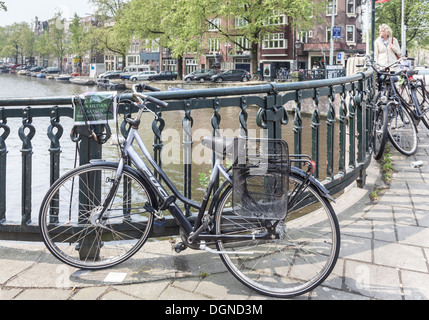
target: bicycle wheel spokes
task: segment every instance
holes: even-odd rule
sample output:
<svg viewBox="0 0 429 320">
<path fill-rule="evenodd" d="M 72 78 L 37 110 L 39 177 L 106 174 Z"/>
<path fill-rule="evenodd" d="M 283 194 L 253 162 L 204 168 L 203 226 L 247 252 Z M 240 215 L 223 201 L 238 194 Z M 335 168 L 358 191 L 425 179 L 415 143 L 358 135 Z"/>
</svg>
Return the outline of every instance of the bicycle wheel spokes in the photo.
<svg viewBox="0 0 429 320">
<path fill-rule="evenodd" d="M 232 189 L 226 191 L 220 202 L 216 216 L 216 233 L 222 235 L 251 235 L 255 238 L 234 242 L 223 240 L 217 242 L 218 250 L 227 251 L 221 255 L 222 260 L 235 277 L 247 286 L 261 293 L 278 297 L 288 297 L 302 294 L 318 286 L 332 271 L 338 256 L 340 239 L 338 223 L 334 211 L 329 203 L 311 183 L 303 188 L 303 177 L 291 172 L 290 179 L 290 198 L 294 200 L 294 205 L 289 208 L 287 218 L 274 225 L 275 231 L 270 233 L 269 229 L 272 221 L 245 218 L 236 213 L 231 206 Z M 257 238 L 268 233 L 273 237 L 263 240 Z"/>
<path fill-rule="evenodd" d="M 127 259 L 135 253 L 147 239 L 152 222 L 152 215 L 143 210 L 143 206 L 150 199 L 145 188 L 139 180 L 132 174 L 125 172 L 119 188 L 101 219 L 99 217 L 104 200 L 111 189 L 116 172 L 116 166 L 93 166 L 89 165 L 77 169 L 60 179 L 48 192 L 42 204 L 39 221 L 44 241 L 51 252 L 62 261 L 76 267 L 96 269 L 111 266 Z"/>
<path fill-rule="evenodd" d="M 417 132 L 412 118 L 408 111 L 400 105 L 392 102 L 388 106 L 389 116 L 388 133 L 389 139 L 398 151 L 406 155 L 410 155 L 414 154 L 417 149 L 418 143 L 417 136 Z"/>
</svg>

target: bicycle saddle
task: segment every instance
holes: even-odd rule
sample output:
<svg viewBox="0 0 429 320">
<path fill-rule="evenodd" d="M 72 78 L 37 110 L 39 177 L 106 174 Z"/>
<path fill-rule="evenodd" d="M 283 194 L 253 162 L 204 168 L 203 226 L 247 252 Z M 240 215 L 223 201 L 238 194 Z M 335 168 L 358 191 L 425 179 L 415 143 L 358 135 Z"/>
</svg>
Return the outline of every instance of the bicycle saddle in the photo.
<svg viewBox="0 0 429 320">
<path fill-rule="evenodd" d="M 212 150 L 217 154 L 223 156 L 227 156 L 231 157 L 233 155 L 234 147 L 234 138 L 221 137 L 217 137 L 207 136 L 208 137 L 203 137 L 202 141 L 202 145 Z"/>
</svg>

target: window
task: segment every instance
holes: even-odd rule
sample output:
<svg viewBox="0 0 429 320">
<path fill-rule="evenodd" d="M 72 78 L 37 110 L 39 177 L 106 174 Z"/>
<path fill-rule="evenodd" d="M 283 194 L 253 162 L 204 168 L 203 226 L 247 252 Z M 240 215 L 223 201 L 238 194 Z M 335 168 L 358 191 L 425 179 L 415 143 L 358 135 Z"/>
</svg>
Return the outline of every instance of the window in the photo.
<svg viewBox="0 0 429 320">
<path fill-rule="evenodd" d="M 313 30 L 309 30 L 308 33 L 308 37 L 311 38 L 313 37 Z"/>
<path fill-rule="evenodd" d="M 298 33 L 298 37 L 300 41 L 300 42 L 305 43 L 307 43 L 308 42 L 309 32 L 305 31 L 301 31 Z"/>
<path fill-rule="evenodd" d="M 355 0 L 347 0 L 346 5 L 346 13 L 349 14 L 353 14 L 357 13 L 355 11 Z"/>
<path fill-rule="evenodd" d="M 333 9 L 332 11 L 333 2 L 332 0 L 328 0 L 327 4 L 326 15 L 328 15 L 328 16 L 332 15 L 332 13 Z M 337 11 L 338 5 L 337 1 L 339 0 L 335 0 L 335 7 L 334 14 L 337 15 Z"/>
<path fill-rule="evenodd" d="M 326 42 L 329 42 L 331 39 L 331 27 L 326 27 Z"/>
<path fill-rule="evenodd" d="M 273 15 L 269 18 L 265 24 L 268 25 L 282 25 L 287 24 L 287 16 L 284 14 L 280 14 L 277 10 L 273 10 Z"/>
<path fill-rule="evenodd" d="M 210 20 L 208 27 L 208 30 L 211 31 L 218 31 L 220 29 L 221 25 L 221 20 L 220 18 L 217 18 Z"/>
<path fill-rule="evenodd" d="M 287 48 L 287 42 L 285 38 L 284 40 L 284 34 L 282 33 L 272 33 L 274 34 L 270 34 L 264 35 L 263 45 L 263 49 L 274 49 Z"/>
<path fill-rule="evenodd" d="M 351 25 L 347 25 L 349 26 L 346 26 L 346 41 L 349 42 L 355 42 L 355 26 Z"/>
<path fill-rule="evenodd" d="M 236 17 L 235 20 L 235 26 L 236 28 L 240 28 L 244 27 L 248 25 L 248 21 L 244 18 Z"/>
<path fill-rule="evenodd" d="M 176 71 L 176 67 L 177 61 L 173 59 L 165 59 L 162 61 L 163 65 L 163 71 Z"/>
<path fill-rule="evenodd" d="M 209 48 L 209 52 L 215 52 L 220 51 L 220 43 L 219 39 L 218 39 L 213 38 L 209 39 L 209 44 L 208 42 Z"/>
<path fill-rule="evenodd" d="M 248 39 L 244 37 L 237 37 L 235 40 L 238 45 L 236 50 L 239 51 L 244 51 L 249 50 L 250 47 L 250 43 Z"/>
</svg>

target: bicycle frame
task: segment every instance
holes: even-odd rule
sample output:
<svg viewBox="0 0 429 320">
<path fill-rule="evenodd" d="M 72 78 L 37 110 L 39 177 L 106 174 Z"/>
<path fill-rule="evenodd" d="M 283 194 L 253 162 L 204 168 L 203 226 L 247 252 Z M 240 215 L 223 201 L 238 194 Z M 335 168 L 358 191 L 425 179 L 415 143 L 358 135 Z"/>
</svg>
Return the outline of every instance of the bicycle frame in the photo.
<svg viewBox="0 0 429 320">
<path fill-rule="evenodd" d="M 413 94 L 415 90 L 407 77 L 404 82 L 406 83 L 402 84 L 407 86 L 406 90 L 408 91 L 412 100 L 412 104 L 406 102 L 400 93 L 399 95 L 398 89 L 393 82 L 392 75 L 384 75 L 389 77 L 390 84 L 388 84 L 388 91 L 391 96 L 404 108 L 410 113 L 414 120 L 416 125 L 420 122 L 421 118 L 429 111 L 429 109 L 423 112 L 422 111 L 418 102 L 416 99 L 415 94 Z M 426 89 L 424 93 L 426 95 Z M 386 83 L 386 80 L 383 81 Z M 414 105 L 414 108 L 411 106 Z"/>
<path fill-rule="evenodd" d="M 199 204 L 183 196 L 153 158 L 146 147 L 138 132 L 137 128 L 132 126 L 129 131 L 128 135 L 123 148 L 123 154 L 120 160 L 116 177 L 120 178 L 127 159 L 131 160 L 139 171 L 142 173 L 160 201 L 159 211 L 168 209 L 179 225 L 188 235 L 193 233 L 201 227 L 202 219 L 206 209 L 218 175 L 220 172 L 230 183 L 231 180 L 227 171 L 223 166 L 220 159 L 217 159 L 213 168 L 209 183 L 201 204 Z M 176 197 L 183 203 L 192 207 L 198 209 L 198 216 L 193 226 L 184 214 L 175 203 Z M 155 176 L 134 148 L 132 143 L 136 141 L 143 155 L 152 166 L 154 170 L 165 183 L 174 196 L 170 195 Z M 155 212 L 156 210 L 156 208 L 152 208 Z"/>
</svg>

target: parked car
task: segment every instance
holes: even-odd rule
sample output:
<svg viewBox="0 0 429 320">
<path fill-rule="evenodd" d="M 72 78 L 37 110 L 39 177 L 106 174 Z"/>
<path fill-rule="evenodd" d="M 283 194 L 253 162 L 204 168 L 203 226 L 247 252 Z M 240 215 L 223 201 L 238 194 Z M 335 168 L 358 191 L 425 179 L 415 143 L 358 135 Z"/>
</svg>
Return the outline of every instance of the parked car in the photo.
<svg viewBox="0 0 429 320">
<path fill-rule="evenodd" d="M 130 81 L 137 81 L 148 80 L 149 76 L 156 75 L 157 75 L 157 72 L 155 71 L 145 71 L 141 72 L 136 75 L 130 77 Z"/>
<path fill-rule="evenodd" d="M 194 81 L 204 82 L 205 81 L 210 81 L 212 76 L 219 74 L 224 72 L 224 70 L 209 70 L 208 72 L 199 74 L 196 74 L 193 78 Z"/>
<path fill-rule="evenodd" d="M 110 70 L 112 71 L 108 71 L 99 75 L 99 78 L 108 79 L 119 79 L 120 75 L 122 72 L 122 70 Z"/>
<path fill-rule="evenodd" d="M 198 69 L 191 73 L 187 74 L 184 78 L 185 81 L 193 81 L 195 76 L 197 75 L 204 74 L 210 71 L 210 69 Z"/>
<path fill-rule="evenodd" d="M 413 70 L 417 73 L 412 76 L 416 79 L 420 79 L 425 81 L 423 82 L 427 85 L 429 85 L 429 68 L 423 67 L 417 67 Z"/>
<path fill-rule="evenodd" d="M 230 70 L 211 76 L 211 81 L 217 82 L 219 83 L 223 81 L 241 81 L 243 82 L 248 81 L 252 78 L 249 72 L 245 70 L 241 69 L 232 69 L 234 70 Z"/>
<path fill-rule="evenodd" d="M 48 74 L 60 74 L 62 72 L 60 68 L 54 67 L 49 67 L 42 71 L 43 73 Z"/>
<path fill-rule="evenodd" d="M 162 71 L 158 74 L 149 76 L 148 79 L 149 81 L 160 80 L 173 80 L 177 79 L 177 72 L 167 71 Z"/>
<path fill-rule="evenodd" d="M 123 71 L 120 75 L 121 80 L 130 79 L 130 77 L 135 75 L 141 72 L 145 71 L 149 71 L 153 68 L 152 67 L 151 65 L 130 65 L 126 67 L 125 67 Z"/>
<path fill-rule="evenodd" d="M 42 66 L 37 66 L 30 68 L 29 71 L 32 72 L 39 72 L 43 70 L 45 68 Z"/>
</svg>

